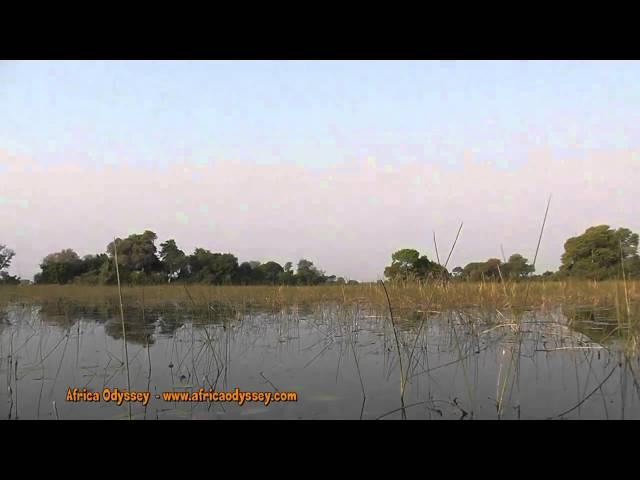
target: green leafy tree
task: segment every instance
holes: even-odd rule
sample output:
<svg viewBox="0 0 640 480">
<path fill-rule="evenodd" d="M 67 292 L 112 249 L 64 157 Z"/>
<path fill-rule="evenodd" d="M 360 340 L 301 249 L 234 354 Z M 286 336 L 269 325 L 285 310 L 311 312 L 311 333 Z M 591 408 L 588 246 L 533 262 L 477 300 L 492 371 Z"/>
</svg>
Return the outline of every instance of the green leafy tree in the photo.
<svg viewBox="0 0 640 480">
<path fill-rule="evenodd" d="M 283 285 L 294 285 L 296 281 L 295 275 L 293 271 L 291 262 L 286 262 L 283 268 L 283 272 L 279 273 L 277 277 L 277 283 Z"/>
<path fill-rule="evenodd" d="M 428 278 L 434 278 L 449 275 L 445 268 L 435 262 L 430 261 L 426 255 L 421 256 L 417 250 L 405 248 L 397 251 L 392 254 L 392 263 L 384 269 L 384 274 L 388 279 L 397 280 L 424 280 Z"/>
<path fill-rule="evenodd" d="M 248 285 L 252 283 L 253 272 L 253 268 L 249 262 L 243 262 L 239 264 L 238 268 L 235 273 L 234 279 L 234 283 L 238 283 L 244 285 Z"/>
<path fill-rule="evenodd" d="M 317 269 L 311 261 L 304 259 L 300 259 L 297 266 L 296 276 L 296 280 L 298 284 L 305 285 L 317 285 L 325 282 L 326 278 L 323 271 Z"/>
<path fill-rule="evenodd" d="M 62 251 L 50 254 L 45 257 L 40 264 L 41 272 L 35 279 L 37 283 L 46 283 L 65 284 L 71 282 L 78 275 L 82 274 L 83 265 L 82 261 L 75 251 L 71 249 L 63 249 Z"/>
<path fill-rule="evenodd" d="M 73 250 L 69 249 L 48 255 L 41 263 L 41 272 L 35 276 L 36 283 L 67 283 L 72 282 L 91 284 L 111 284 L 116 282 L 115 256 L 117 247 L 118 268 L 121 281 L 133 284 L 162 283 L 176 279 L 180 279 L 190 282 L 198 282 L 216 284 L 258 284 L 315 285 L 328 282 L 336 283 L 336 275 L 327 276 L 310 261 L 305 259 L 299 260 L 295 274 L 292 263 L 288 262 L 283 266 L 273 261 L 262 263 L 258 261 L 251 261 L 238 264 L 238 258 L 230 253 L 214 253 L 204 248 L 196 248 L 193 254 L 187 255 L 179 248 L 174 240 L 170 239 L 160 244 L 160 249 L 158 253 L 155 244 L 157 237 L 155 233 L 148 230 L 141 234 L 133 234 L 124 239 L 118 238 L 108 244 L 106 254 L 87 255 L 81 259 Z M 13 256 L 13 252 L 0 245 L 0 263 L 3 269 L 8 267 Z M 3 271 L 0 275 L 0 279 L 9 277 Z"/>
<path fill-rule="evenodd" d="M 226 284 L 233 283 L 234 279 L 237 279 L 238 262 L 237 257 L 229 253 L 225 254 L 217 253 L 213 253 L 208 250 L 200 248 L 196 248 L 193 254 L 189 256 L 188 261 L 189 280 L 196 282 L 200 282 L 216 284 Z"/>
<path fill-rule="evenodd" d="M 237 269 L 233 278 L 233 283 L 239 283 L 245 285 L 253 285 L 265 283 L 265 272 L 260 262 L 258 261 L 250 261 L 246 262 L 242 262 Z"/>
<path fill-rule="evenodd" d="M 420 257 L 418 250 L 405 248 L 397 251 L 392 254 L 392 261 L 391 265 L 385 268 L 384 273 L 385 277 L 394 280 L 406 280 L 414 277 L 414 267 Z"/>
<path fill-rule="evenodd" d="M 179 249 L 174 239 L 170 239 L 160 244 L 160 251 L 159 253 L 163 268 L 165 274 L 168 282 L 178 279 L 183 271 L 187 263 L 187 257 L 183 251 Z"/>
<path fill-rule="evenodd" d="M 475 281 L 482 280 L 484 269 L 485 271 L 485 262 L 469 262 L 463 269 L 462 277 L 468 280 Z"/>
<path fill-rule="evenodd" d="M 599 225 L 588 228 L 582 235 L 568 239 L 564 246 L 565 250 L 561 258 L 561 264 L 559 273 L 563 276 L 578 277 L 600 280 L 619 277 L 623 264 L 627 274 L 631 277 L 637 277 L 640 273 L 640 260 L 638 256 L 638 234 L 633 233 L 627 228 L 612 229 L 607 225 Z"/>
<path fill-rule="evenodd" d="M 500 279 L 500 273 L 504 274 L 502 270 L 503 263 L 498 259 L 492 258 L 484 262 L 472 262 L 466 265 L 463 270 L 462 277 L 471 281 L 492 280 L 496 280 Z"/>
<path fill-rule="evenodd" d="M 535 271 L 535 266 L 528 264 L 528 259 L 517 253 L 509 256 L 509 260 L 503 265 L 501 265 L 502 273 L 505 278 L 517 279 L 527 277 Z"/>
<path fill-rule="evenodd" d="M 121 281 L 132 281 L 134 278 L 138 283 L 141 277 L 140 273 L 150 277 L 152 273 L 162 271 L 162 263 L 156 254 L 157 250 L 155 244 L 158 236 L 153 232 L 148 230 L 141 234 L 133 234 L 124 239 L 116 238 L 117 246 L 118 265 L 120 272 Z M 114 242 L 110 242 L 107 247 L 107 252 L 112 260 L 115 253 L 114 246 Z M 113 280 L 113 273 L 108 277 L 111 283 Z M 134 272 L 140 272 L 132 276 L 131 274 Z"/>
<path fill-rule="evenodd" d="M 99 254 L 97 255 L 86 255 L 81 259 L 80 273 L 74 278 L 74 282 L 85 284 L 90 284 L 94 285 L 103 283 L 107 283 L 107 277 L 102 275 L 103 269 L 107 271 L 109 270 L 109 259 L 107 254 Z"/>
<path fill-rule="evenodd" d="M 261 265 L 257 268 L 261 273 L 262 280 L 268 284 L 277 284 L 279 279 L 280 274 L 284 273 L 283 267 L 278 263 L 274 261 L 269 261 Z"/>
<path fill-rule="evenodd" d="M 251 268 L 251 272 L 249 280 L 249 283 L 254 284 L 261 284 L 265 283 L 264 271 L 261 267 L 261 262 L 257 261 L 248 261 Z"/>
<path fill-rule="evenodd" d="M 442 266 L 435 262 L 430 261 L 427 256 L 423 255 L 417 261 L 414 266 L 413 272 L 416 278 L 420 280 L 425 280 L 431 278 L 445 278 L 449 276 L 448 271 Z"/>
</svg>

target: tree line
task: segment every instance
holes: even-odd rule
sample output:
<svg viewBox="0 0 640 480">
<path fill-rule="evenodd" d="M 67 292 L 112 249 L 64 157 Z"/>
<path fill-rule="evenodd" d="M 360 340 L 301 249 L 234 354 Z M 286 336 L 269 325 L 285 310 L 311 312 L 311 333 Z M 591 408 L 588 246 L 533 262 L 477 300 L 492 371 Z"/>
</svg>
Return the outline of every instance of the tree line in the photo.
<svg viewBox="0 0 640 480">
<path fill-rule="evenodd" d="M 140 234 L 132 234 L 125 238 L 117 238 L 108 244 L 104 253 L 81 257 L 72 249 L 66 249 L 47 255 L 40 264 L 41 271 L 35 275 L 34 282 L 38 284 L 65 284 L 74 283 L 94 285 L 115 284 L 119 273 L 121 283 L 132 284 L 156 284 L 176 282 L 193 282 L 223 285 L 316 285 L 328 283 L 349 283 L 344 278 L 326 274 L 307 259 L 299 259 L 295 271 L 291 262 L 287 262 L 282 266 L 274 261 L 264 262 L 252 261 L 239 263 L 238 258 L 230 253 L 218 253 L 202 248 L 197 248 L 189 255 L 179 248 L 174 239 L 170 239 L 160 244 L 160 250 L 156 246 L 157 234 L 148 230 Z M 118 273 L 115 267 L 117 255 Z"/>
<path fill-rule="evenodd" d="M 80 283 L 96 285 L 116 283 L 115 257 L 116 251 L 121 282 L 129 284 L 187 282 L 240 285 L 308 285 L 358 283 L 354 280 L 346 281 L 343 277 L 329 276 L 307 259 L 299 259 L 295 271 L 291 262 L 287 262 L 282 266 L 273 260 L 265 262 L 251 261 L 239 263 L 237 257 L 230 253 L 216 253 L 198 247 L 189 256 L 171 239 L 161 243 L 159 251 L 155 244 L 158 235 L 148 230 L 140 234 L 134 234 L 122 239 L 118 238 L 107 245 L 106 252 L 82 257 L 70 248 L 47 255 L 40 264 L 41 271 L 34 276 L 34 283 Z M 411 280 L 426 280 L 432 278 L 458 279 L 472 281 L 493 281 L 503 279 L 542 279 L 557 280 L 569 278 L 581 278 L 600 280 L 619 278 L 640 279 L 640 257 L 638 253 L 639 235 L 626 228 L 613 229 L 607 225 L 589 227 L 583 234 L 569 238 L 565 243 L 560 266 L 557 272 L 547 271 L 539 275 L 535 274 L 535 266 L 519 253 L 514 253 L 507 259 L 492 258 L 481 262 L 472 262 L 463 267 L 459 266 L 449 270 L 413 249 L 407 248 L 392 253 L 392 263 L 383 270 L 386 279 Z M 0 283 L 17 284 L 21 281 L 18 277 L 9 275 L 7 271 L 16 253 L 5 245 L 0 244 Z"/>
<path fill-rule="evenodd" d="M 417 250 L 407 248 L 399 250 L 392 254 L 392 263 L 383 270 L 387 279 L 410 280 L 426 280 L 432 278 L 459 279 L 473 281 L 493 281 L 503 279 L 540 279 L 559 280 L 569 278 L 583 278 L 595 280 L 601 280 L 619 278 L 640 279 L 640 258 L 638 254 L 639 236 L 627 228 L 612 229 L 609 225 L 599 225 L 588 228 L 582 235 L 569 238 L 565 243 L 560 266 L 557 272 L 546 271 L 540 275 L 534 274 L 535 266 L 519 253 L 515 253 L 507 259 L 491 258 L 485 261 L 468 263 L 465 267 L 458 266 L 449 271 L 443 266 L 428 259 L 426 255 L 421 255 Z"/>
</svg>

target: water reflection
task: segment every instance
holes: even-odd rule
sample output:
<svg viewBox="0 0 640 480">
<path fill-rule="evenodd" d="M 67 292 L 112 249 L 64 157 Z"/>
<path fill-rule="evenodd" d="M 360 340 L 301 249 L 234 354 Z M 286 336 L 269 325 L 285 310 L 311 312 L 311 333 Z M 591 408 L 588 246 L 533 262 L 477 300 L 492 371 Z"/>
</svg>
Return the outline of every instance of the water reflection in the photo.
<svg viewBox="0 0 640 480">
<path fill-rule="evenodd" d="M 449 312 L 398 310 L 395 333 L 386 313 L 363 305 L 322 304 L 287 308 L 280 311 L 253 309 L 243 313 L 217 304 L 202 311 L 173 307 L 151 309 L 136 305 L 125 310 L 131 389 L 152 392 L 149 405 L 132 404 L 132 415 L 140 419 L 295 418 L 525 419 L 542 418 L 640 418 L 639 358 L 633 349 L 628 349 L 629 329 L 612 320 L 612 309 L 568 308 L 521 312 L 516 317 L 510 312 L 469 310 Z M 66 402 L 68 387 L 101 391 L 104 387 L 126 389 L 127 368 L 124 359 L 119 309 L 112 305 L 90 306 L 53 304 L 13 305 L 0 308 L 0 414 L 4 418 L 128 418 L 127 406 L 104 402 Z M 237 387 L 244 391 L 297 391 L 298 402 L 262 404 L 168 402 L 155 397 L 165 391 L 232 390 Z M 401 397 L 401 379 L 407 384 Z"/>
<path fill-rule="evenodd" d="M 620 314 L 620 310 L 612 306 L 566 306 L 562 308 L 563 313 L 572 329 L 583 334 L 589 338 L 594 342 L 611 345 L 627 340 L 631 339 L 632 341 L 640 336 L 639 323 L 633 321 L 632 317 L 630 322 Z"/>
</svg>

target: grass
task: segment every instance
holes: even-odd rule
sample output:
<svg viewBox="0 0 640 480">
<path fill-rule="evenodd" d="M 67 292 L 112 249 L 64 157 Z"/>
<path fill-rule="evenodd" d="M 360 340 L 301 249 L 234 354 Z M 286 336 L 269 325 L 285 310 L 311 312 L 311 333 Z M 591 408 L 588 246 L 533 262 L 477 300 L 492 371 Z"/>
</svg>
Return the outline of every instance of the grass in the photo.
<svg viewBox="0 0 640 480">
<path fill-rule="evenodd" d="M 439 283 L 391 282 L 386 283 L 390 300 L 394 308 L 400 310 L 457 310 L 471 308 L 479 308 L 493 310 L 507 307 L 520 308 L 543 308 L 567 305 L 578 306 L 599 306 L 620 305 L 620 315 L 633 314 L 635 305 L 640 299 L 640 281 L 627 281 L 612 280 L 599 282 L 584 280 L 574 280 L 554 282 L 535 281 L 529 282 L 451 282 L 445 286 Z M 225 306 L 241 310 L 255 306 L 263 308 L 270 307 L 277 309 L 297 305 L 311 305 L 321 303 L 362 304 L 383 309 L 388 308 L 385 292 L 380 284 L 368 283 L 356 285 L 292 286 L 238 286 L 182 285 L 122 286 L 122 301 L 125 308 L 140 307 L 144 291 L 144 301 L 147 307 L 173 306 L 191 309 L 207 309 L 216 306 Z M 0 286 L 0 303 L 24 303 L 103 306 L 119 307 L 118 286 L 37 285 L 23 286 L 8 286 Z"/>
</svg>

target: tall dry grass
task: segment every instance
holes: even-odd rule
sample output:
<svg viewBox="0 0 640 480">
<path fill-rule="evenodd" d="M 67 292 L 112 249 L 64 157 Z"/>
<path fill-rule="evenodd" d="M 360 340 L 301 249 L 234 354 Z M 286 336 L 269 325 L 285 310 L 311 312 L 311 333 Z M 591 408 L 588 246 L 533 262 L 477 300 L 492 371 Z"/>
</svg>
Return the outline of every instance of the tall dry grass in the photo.
<svg viewBox="0 0 640 480">
<path fill-rule="evenodd" d="M 613 280 L 598 282 L 585 280 L 512 282 L 451 282 L 446 285 L 436 282 L 387 282 L 386 286 L 394 309 L 409 309 L 456 310 L 470 308 L 502 309 L 508 306 L 516 308 L 542 308 L 566 305 L 581 306 L 621 305 L 622 312 L 635 310 L 631 307 L 640 300 L 640 281 L 624 281 Z M 296 305 L 315 304 L 326 302 L 349 304 L 366 304 L 383 309 L 387 309 L 387 300 L 382 286 L 374 282 L 355 285 L 288 286 L 221 286 L 189 284 L 187 289 L 181 284 L 141 286 L 123 286 L 121 294 L 124 306 L 138 305 L 144 288 L 145 304 L 149 307 L 168 305 L 189 308 L 208 308 L 213 305 L 223 305 L 241 309 L 254 306 L 280 308 Z M 98 306 L 103 305 L 119 307 L 118 286 L 39 285 L 19 286 L 0 286 L 0 303 L 54 303 Z"/>
</svg>

